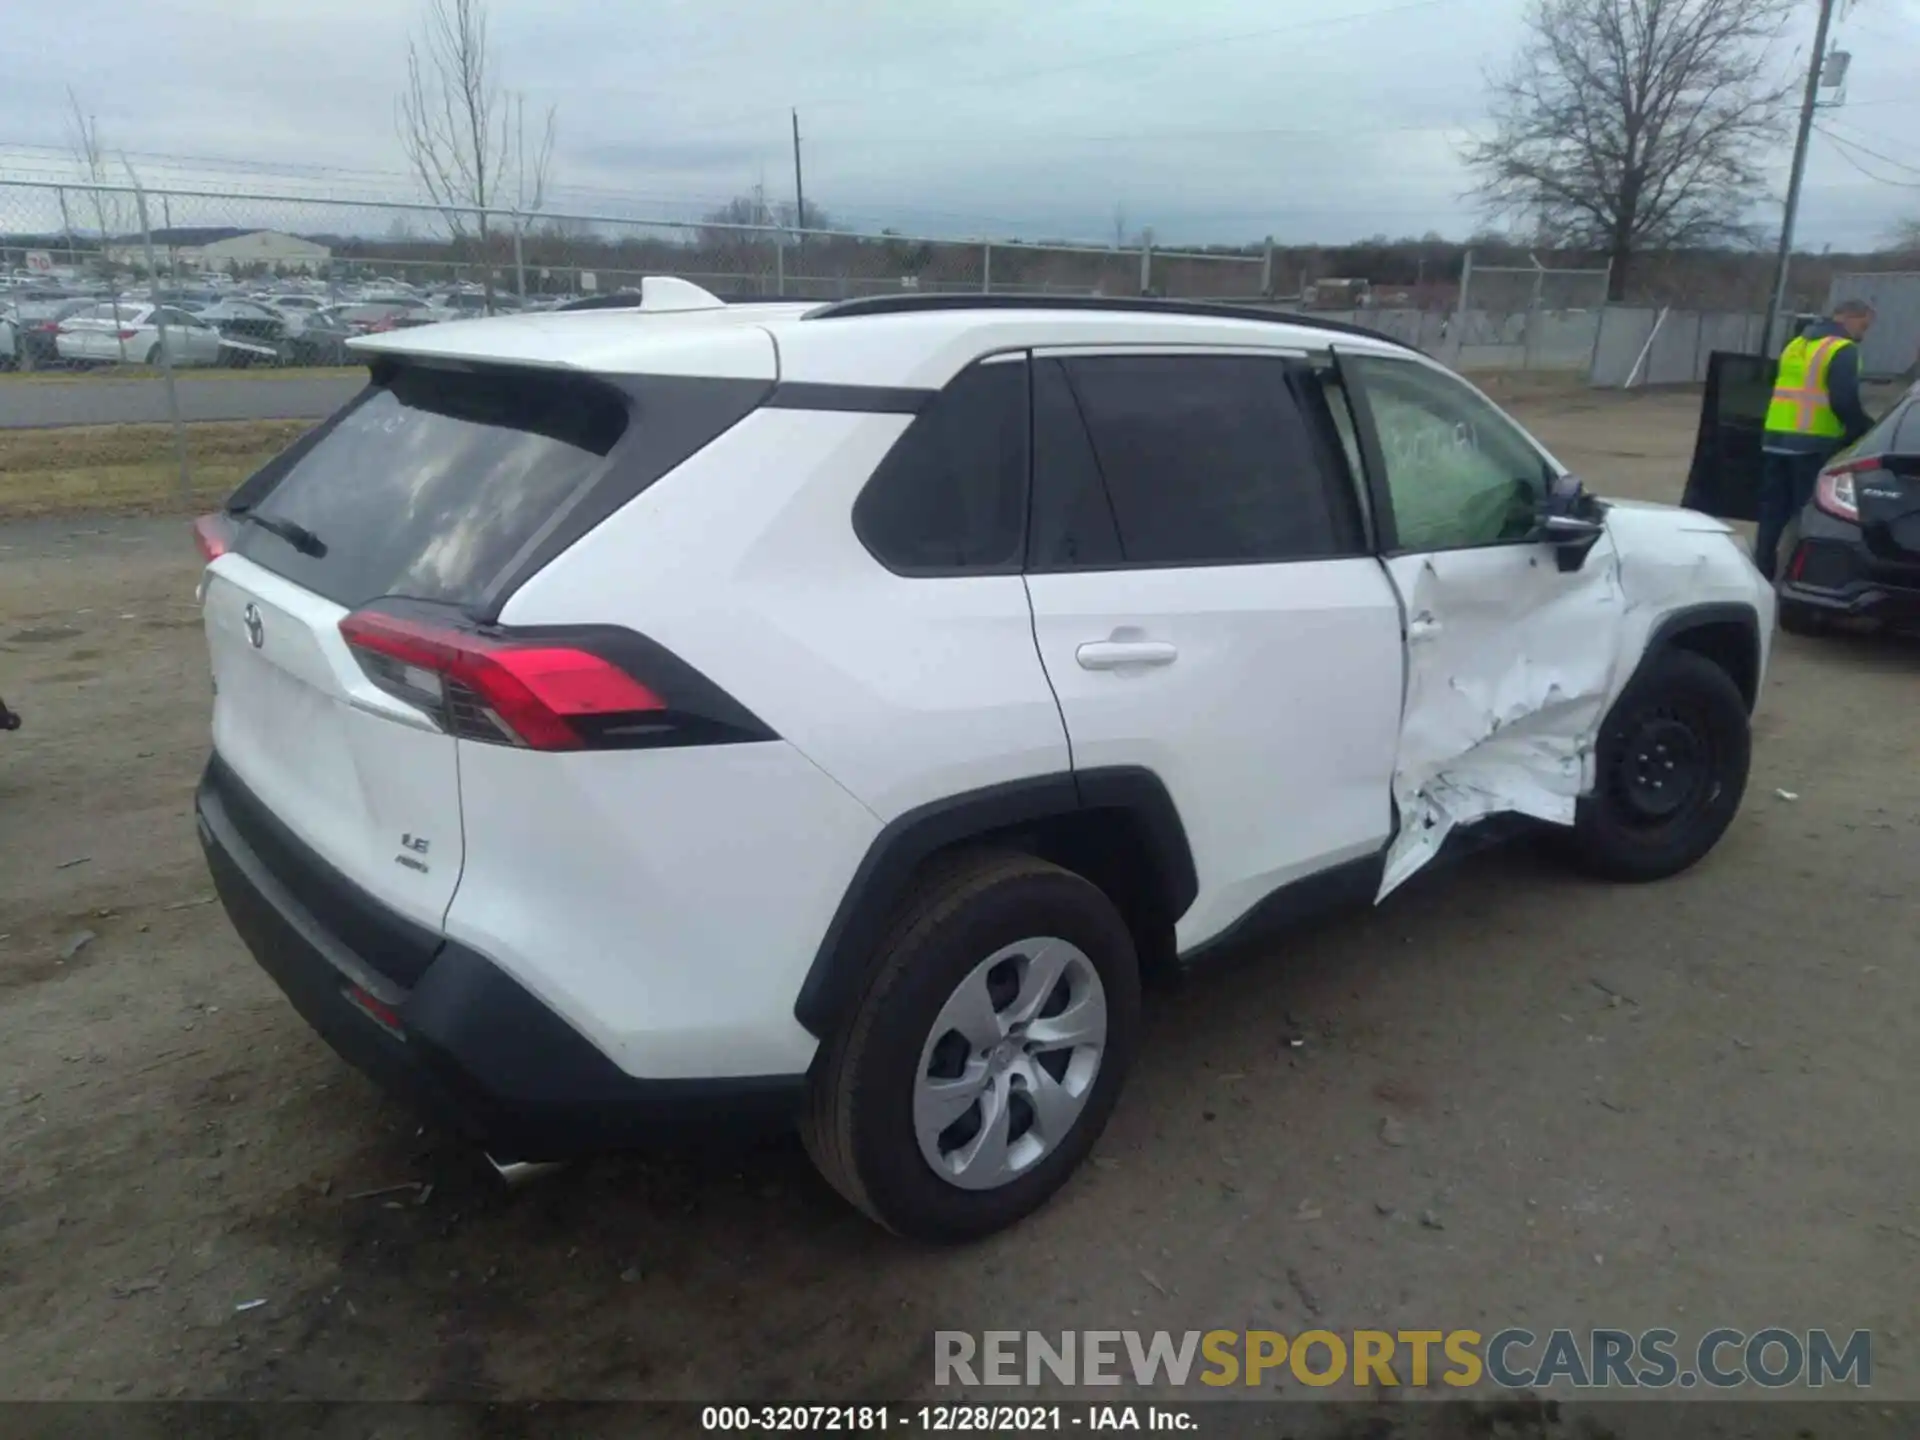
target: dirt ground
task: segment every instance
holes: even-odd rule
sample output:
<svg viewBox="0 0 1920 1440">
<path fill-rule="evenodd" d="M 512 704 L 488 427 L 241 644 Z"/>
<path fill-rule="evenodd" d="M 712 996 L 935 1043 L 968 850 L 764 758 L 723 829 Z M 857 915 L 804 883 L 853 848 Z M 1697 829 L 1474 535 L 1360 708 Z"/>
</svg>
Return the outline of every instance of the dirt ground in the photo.
<svg viewBox="0 0 1920 1440">
<path fill-rule="evenodd" d="M 1756 763 L 1744 813 L 1711 859 L 1679 881 L 1634 891 L 1568 878 L 1525 852 L 1498 853 L 1155 998 L 1144 1054 L 1095 1161 L 1047 1210 L 1013 1232 L 963 1252 L 928 1252 L 884 1238 L 831 1194 L 791 1143 L 733 1156 L 611 1156 L 509 1192 L 462 1142 L 426 1130 L 333 1057 L 255 967 L 212 900 L 190 823 L 190 792 L 206 750 L 209 686 L 193 601 L 195 557 L 177 520 L 30 521 L 0 527 L 0 692 L 28 721 L 0 750 L 0 1398 L 901 1399 L 929 1395 L 934 1329 L 1624 1327 L 1874 1330 L 1874 1399 L 1920 1399 L 1920 1132 L 1913 1123 L 1920 919 L 1920 645 L 1883 639 L 1781 640 L 1757 724 Z M 1676 499 L 1691 446 L 1695 396 L 1509 395 L 1549 444 L 1602 492 Z"/>
</svg>

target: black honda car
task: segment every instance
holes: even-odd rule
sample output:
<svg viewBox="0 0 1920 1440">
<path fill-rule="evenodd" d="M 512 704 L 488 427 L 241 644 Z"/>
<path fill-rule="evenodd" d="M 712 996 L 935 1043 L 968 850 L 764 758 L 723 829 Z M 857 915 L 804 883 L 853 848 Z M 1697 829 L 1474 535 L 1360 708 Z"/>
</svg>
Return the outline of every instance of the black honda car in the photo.
<svg viewBox="0 0 1920 1440">
<path fill-rule="evenodd" d="M 1872 431 L 1822 470 L 1814 498 L 1786 533 L 1781 552 L 1784 558 L 1778 592 L 1780 626 L 1795 633 L 1815 633 L 1835 618 L 1875 619 L 1897 625 L 1920 625 L 1920 385 L 1908 391 Z"/>
</svg>

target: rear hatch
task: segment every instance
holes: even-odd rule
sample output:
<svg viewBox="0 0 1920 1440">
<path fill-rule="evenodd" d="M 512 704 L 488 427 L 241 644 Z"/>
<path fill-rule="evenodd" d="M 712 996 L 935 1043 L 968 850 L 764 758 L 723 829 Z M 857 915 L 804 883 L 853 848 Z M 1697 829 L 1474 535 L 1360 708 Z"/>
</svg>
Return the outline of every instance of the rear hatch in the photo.
<svg viewBox="0 0 1920 1440">
<path fill-rule="evenodd" d="M 1920 567 L 1920 405 L 1911 391 L 1854 448 L 1824 470 L 1816 501 L 1820 508 L 1859 525 L 1865 545 L 1876 561 L 1904 572 L 1909 567 Z M 1915 583 L 1907 574 L 1899 575 L 1903 583 Z"/>
<path fill-rule="evenodd" d="M 335 872 L 410 921 L 438 929 L 458 882 L 463 856 L 457 746 L 445 709 L 455 698 L 435 674 L 412 667 L 378 639 L 400 614 L 468 626 L 493 585 L 613 463 L 609 458 L 630 420 L 626 396 L 599 380 L 550 372 L 477 372 L 390 365 L 359 399 L 240 488 L 223 516 L 206 580 L 204 614 L 215 686 L 213 736 L 217 765 L 258 804 L 229 807 L 233 817 L 263 811 Z M 245 836 L 263 856 L 291 852 Z"/>
<path fill-rule="evenodd" d="M 1902 565 L 1920 567 L 1920 456 L 1889 455 L 1880 457 L 1878 468 L 1854 474 L 1854 495 L 1866 544 L 1876 558 Z"/>
</svg>

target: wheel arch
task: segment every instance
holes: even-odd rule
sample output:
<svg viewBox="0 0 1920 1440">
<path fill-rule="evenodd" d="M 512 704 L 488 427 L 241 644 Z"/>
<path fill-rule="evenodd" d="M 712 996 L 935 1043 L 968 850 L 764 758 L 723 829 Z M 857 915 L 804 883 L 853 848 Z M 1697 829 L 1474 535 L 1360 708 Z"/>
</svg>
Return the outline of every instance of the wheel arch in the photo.
<svg viewBox="0 0 1920 1440">
<path fill-rule="evenodd" d="M 1640 661 L 1641 666 L 1663 650 L 1682 650 L 1694 653 L 1723 669 L 1737 685 L 1750 716 L 1757 703 L 1762 671 L 1762 647 L 1759 616 L 1755 607 L 1733 601 L 1687 606 L 1669 613 L 1653 628 Z"/>
<path fill-rule="evenodd" d="M 1197 874 L 1183 823 L 1166 785 L 1152 771 L 1138 767 L 1112 767 L 1031 777 L 937 800 L 901 815 L 887 825 L 869 847 L 826 930 L 794 1004 L 795 1018 L 818 1039 L 829 1036 L 858 998 L 860 984 L 887 925 L 928 863 L 964 848 L 995 846 L 1027 852 L 1084 876 L 1108 894 L 1132 929 L 1143 967 L 1172 960 L 1173 926 L 1198 894 Z"/>
</svg>

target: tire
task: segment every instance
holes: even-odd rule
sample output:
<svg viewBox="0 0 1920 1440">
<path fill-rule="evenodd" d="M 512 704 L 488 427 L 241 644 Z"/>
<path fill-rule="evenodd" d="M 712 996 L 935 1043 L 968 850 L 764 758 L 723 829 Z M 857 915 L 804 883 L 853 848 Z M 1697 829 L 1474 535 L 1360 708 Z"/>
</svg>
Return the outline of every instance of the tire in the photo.
<svg viewBox="0 0 1920 1440">
<path fill-rule="evenodd" d="M 1132 938 L 1117 909 L 1102 891 L 1078 875 L 1024 854 L 977 852 L 939 864 L 916 886 L 875 955 L 859 1001 L 824 1048 L 813 1074 L 801 1137 L 820 1172 L 845 1198 L 895 1234 L 930 1243 L 956 1243 L 982 1238 L 1020 1220 L 1047 1201 L 1082 1162 L 1108 1121 L 1138 1041 L 1141 982 Z M 1030 1014 L 1043 985 L 1051 997 L 1031 1023 L 989 1052 L 942 1023 L 961 994 L 986 998 L 991 1012 L 962 1008 L 989 1033 L 1007 1034 L 1007 1023 L 1024 1007 Z M 1049 1016 L 1088 1022 L 1094 996 L 1104 998 L 1104 1031 L 1099 1046 L 1069 1050 L 1033 1043 Z M 929 1080 L 956 1070 L 976 1098 L 942 1129 L 936 1129 Z M 1031 1100 L 1044 1063 L 1055 1103 L 1079 1106 L 1054 1135 Z M 1002 1149 L 978 1137 L 987 1131 L 1011 1136 Z M 1065 987 L 1040 979 L 1061 964 Z M 989 1126 L 989 1113 L 1010 1116 L 1005 1131 Z M 1003 1152 L 1008 1166 L 989 1163 Z"/>
<path fill-rule="evenodd" d="M 152 367 L 160 364 L 160 344 L 156 341 L 148 350 L 142 362 L 145 366 Z"/>
<path fill-rule="evenodd" d="M 1648 657 L 1603 724 L 1597 747 L 1597 776 L 1594 794 L 1580 800 L 1570 846 L 1574 860 L 1591 873 L 1619 882 L 1642 883 L 1669 878 L 1693 866 L 1716 846 L 1740 807 L 1748 779 L 1752 741 L 1747 707 L 1741 692 L 1726 671 L 1705 658 L 1684 650 L 1663 649 Z"/>
<path fill-rule="evenodd" d="M 1816 637 L 1825 634 L 1828 628 L 1827 616 L 1817 607 L 1782 597 L 1777 602 L 1777 617 L 1780 629 L 1795 636 Z"/>
</svg>

